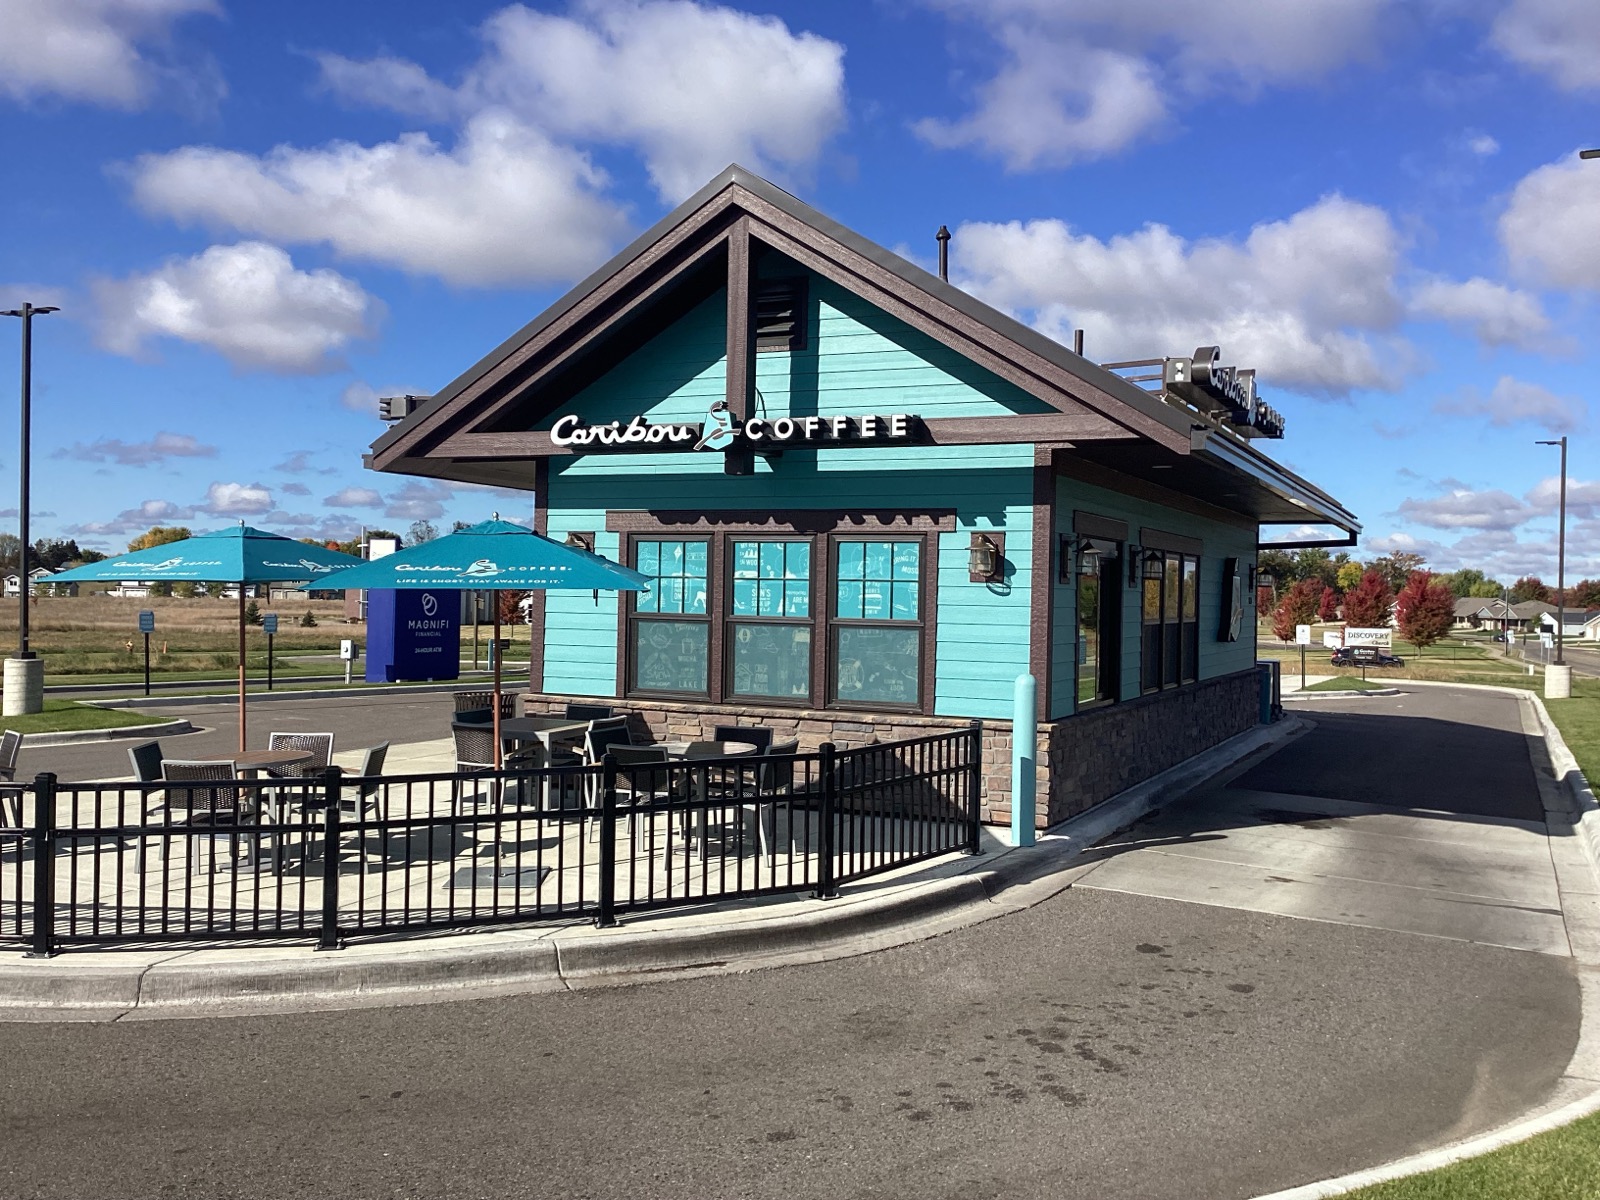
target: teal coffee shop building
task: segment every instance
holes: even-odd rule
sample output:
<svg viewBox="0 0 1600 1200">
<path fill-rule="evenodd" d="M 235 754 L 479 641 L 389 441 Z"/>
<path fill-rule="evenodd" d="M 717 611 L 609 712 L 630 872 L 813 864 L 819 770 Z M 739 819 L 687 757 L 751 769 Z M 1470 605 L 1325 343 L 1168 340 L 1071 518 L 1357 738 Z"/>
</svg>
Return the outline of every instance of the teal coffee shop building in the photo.
<svg viewBox="0 0 1600 1200">
<path fill-rule="evenodd" d="M 533 592 L 529 712 L 555 711 L 575 700 L 612 702 L 657 738 L 709 738 L 716 724 L 763 724 L 802 743 L 862 744 L 983 722 L 985 819 L 1009 820 L 1013 700 L 1019 675 L 1034 677 L 1037 697 L 1037 823 L 1062 820 L 1251 727 L 1259 718 L 1254 565 L 1264 526 L 1321 527 L 1318 544 L 1353 544 L 1360 525 L 1339 503 L 1256 448 L 1282 433 L 1282 418 L 1256 396 L 1253 372 L 1222 367 L 1217 350 L 1100 366 L 842 226 L 759 177 L 733 166 L 435 396 L 387 401 L 393 425 L 370 449 L 373 469 L 531 491 L 537 530 L 632 566 L 653 580 L 645 593 Z"/>
</svg>

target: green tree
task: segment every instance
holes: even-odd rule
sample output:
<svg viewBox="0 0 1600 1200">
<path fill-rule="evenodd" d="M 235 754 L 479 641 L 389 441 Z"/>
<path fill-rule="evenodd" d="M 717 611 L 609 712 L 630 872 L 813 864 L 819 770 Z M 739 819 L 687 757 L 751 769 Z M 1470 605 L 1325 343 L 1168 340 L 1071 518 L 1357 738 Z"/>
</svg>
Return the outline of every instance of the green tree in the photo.
<svg viewBox="0 0 1600 1200">
<path fill-rule="evenodd" d="M 1297 579 L 1315 579 L 1321 582 L 1326 589 L 1337 584 L 1337 570 L 1328 551 L 1321 548 L 1304 548 L 1296 553 L 1294 567 Z"/>
<path fill-rule="evenodd" d="M 1487 582 L 1484 572 L 1475 568 L 1462 568 L 1441 577 L 1449 587 L 1453 595 L 1458 598 L 1466 598 L 1474 595 L 1473 588 Z"/>
<path fill-rule="evenodd" d="M 225 596 L 229 585 L 221 581 L 206 581 L 199 585 L 204 596 L 211 598 L 221 598 Z"/>
<path fill-rule="evenodd" d="M 157 525 L 131 540 L 128 544 L 128 553 L 183 540 L 192 536 L 190 528 L 178 526 L 161 526 Z"/>
<path fill-rule="evenodd" d="M 21 542 L 17 535 L 9 533 L 0 533 L 0 569 L 7 570 L 17 570 L 20 566 Z"/>
<path fill-rule="evenodd" d="M 438 535 L 436 527 L 429 521 L 425 519 L 418 519 L 412 523 L 407 533 L 406 544 L 410 546 L 415 546 L 435 539 Z"/>
<path fill-rule="evenodd" d="M 1337 567 L 1335 583 L 1341 592 L 1347 593 L 1355 588 L 1360 582 L 1365 572 L 1363 565 L 1355 560 L 1348 560 Z"/>
<path fill-rule="evenodd" d="M 170 597 L 173 593 L 173 583 L 166 581 L 160 581 L 151 584 L 150 590 L 152 596 L 161 597 Z"/>
<path fill-rule="evenodd" d="M 1369 566 L 1369 570 L 1376 569 L 1383 574 L 1391 594 L 1403 587 L 1413 572 L 1424 569 L 1426 564 L 1425 559 L 1421 554 L 1401 551 L 1378 557 Z"/>
<path fill-rule="evenodd" d="M 1386 575 L 1374 566 L 1366 571 L 1355 588 L 1346 593 L 1343 609 L 1346 625 L 1358 628 L 1378 628 L 1388 624 L 1390 610 L 1394 602 L 1394 594 L 1388 583 Z"/>
<path fill-rule="evenodd" d="M 197 595 L 198 589 L 196 583 L 192 581 L 180 581 L 173 584 L 173 594 L 177 597 L 185 599 L 193 599 Z"/>
<path fill-rule="evenodd" d="M 1441 641 L 1453 626 L 1455 595 L 1446 578 L 1418 570 L 1412 574 L 1396 599 L 1396 613 L 1400 635 L 1421 649 Z"/>
<path fill-rule="evenodd" d="M 259 626 L 262 622 L 260 607 L 256 600 L 252 599 L 247 602 L 244 612 L 244 620 L 246 625 Z"/>
<path fill-rule="evenodd" d="M 318 623 L 313 611 L 309 607 L 298 623 L 303 627 L 316 627 Z"/>
<path fill-rule="evenodd" d="M 1474 598 L 1492 598 L 1499 597 L 1504 589 L 1498 581 L 1492 578 L 1487 578 L 1480 584 L 1474 584 L 1468 594 Z"/>
<path fill-rule="evenodd" d="M 1261 550 L 1257 556 L 1258 573 L 1269 575 L 1280 590 L 1286 588 L 1298 579 L 1295 557 L 1285 550 Z"/>
</svg>

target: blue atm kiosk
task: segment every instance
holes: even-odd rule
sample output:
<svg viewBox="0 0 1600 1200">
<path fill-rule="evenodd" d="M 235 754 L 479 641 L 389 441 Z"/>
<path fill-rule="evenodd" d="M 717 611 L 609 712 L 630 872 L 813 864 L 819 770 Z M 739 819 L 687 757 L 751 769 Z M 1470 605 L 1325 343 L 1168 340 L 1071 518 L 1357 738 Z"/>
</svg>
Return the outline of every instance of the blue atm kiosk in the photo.
<svg viewBox="0 0 1600 1200">
<path fill-rule="evenodd" d="M 383 682 L 458 679 L 460 659 L 459 594 L 450 590 L 374 589 L 367 592 L 367 618 L 368 640 L 365 674 L 366 682 Z"/>
</svg>

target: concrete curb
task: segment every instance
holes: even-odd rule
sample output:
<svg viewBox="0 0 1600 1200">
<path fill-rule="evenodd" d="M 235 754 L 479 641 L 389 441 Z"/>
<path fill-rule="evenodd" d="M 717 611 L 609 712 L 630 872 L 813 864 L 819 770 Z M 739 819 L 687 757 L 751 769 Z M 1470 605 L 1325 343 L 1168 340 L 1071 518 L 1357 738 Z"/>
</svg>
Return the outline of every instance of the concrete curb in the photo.
<svg viewBox="0 0 1600 1200">
<path fill-rule="evenodd" d="M 23 735 L 24 748 L 39 748 L 131 738 L 173 736 L 200 731 L 185 718 L 150 724 Z"/>
<path fill-rule="evenodd" d="M 1498 1150 L 1600 1112 L 1600 804 L 1539 696 L 1530 690 L 1499 686 L 1412 681 L 1426 686 L 1474 688 L 1514 696 L 1522 703 L 1525 732 L 1542 738 L 1549 766 L 1534 762 L 1552 833 L 1569 828 L 1588 873 L 1563 872 L 1558 858 L 1558 884 L 1581 989 L 1580 1039 L 1552 1097 L 1543 1106 L 1498 1129 L 1372 1168 L 1259 1196 L 1252 1200 L 1323 1200 L 1365 1187 L 1432 1171 Z"/>
<path fill-rule="evenodd" d="M 1295 691 L 1283 693 L 1282 698 L 1285 702 L 1292 700 L 1342 700 L 1356 698 L 1366 698 L 1389 697 L 1404 694 L 1404 689 L 1397 687 L 1387 687 L 1378 689 L 1364 690 Z"/>
<path fill-rule="evenodd" d="M 476 680 L 426 684 L 390 685 L 374 685 L 293 690 L 251 691 L 247 693 L 249 703 L 312 699 L 439 693 L 471 688 Z M 97 706 L 107 708 L 154 708 L 193 704 L 237 703 L 237 690 L 223 693 L 189 694 L 95 700 Z"/>
<path fill-rule="evenodd" d="M 627 924 L 607 931 L 576 923 L 454 935 L 446 939 L 366 942 L 326 955 L 304 948 L 70 952 L 46 961 L 10 956 L 0 961 L 0 1020 L 101 1020 L 205 1017 L 440 1001 L 483 995 L 616 986 L 715 972 L 735 972 L 854 956 L 912 942 L 1035 906 L 1067 887 L 1090 863 L 1078 862 L 1090 846 L 1304 731 L 1305 724 L 1293 718 L 1246 732 L 1047 831 L 1031 851 L 998 845 L 993 853 L 934 865 L 943 876 L 897 881 L 868 880 L 830 901 L 789 898 L 705 910 L 714 918 L 697 924 L 694 914 L 656 912 L 629 917 Z"/>
</svg>

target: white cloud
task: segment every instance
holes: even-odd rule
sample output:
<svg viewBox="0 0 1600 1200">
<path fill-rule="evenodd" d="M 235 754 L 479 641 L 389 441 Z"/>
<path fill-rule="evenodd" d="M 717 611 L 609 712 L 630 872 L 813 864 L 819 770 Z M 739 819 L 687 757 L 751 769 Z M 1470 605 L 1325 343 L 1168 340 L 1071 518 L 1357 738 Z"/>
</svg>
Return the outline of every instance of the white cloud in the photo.
<svg viewBox="0 0 1600 1200">
<path fill-rule="evenodd" d="M 195 516 L 195 508 L 188 506 L 181 506 L 164 499 L 147 499 L 137 506 L 123 511 L 108 521 L 85 523 L 67 526 L 64 533 L 74 536 L 84 535 L 102 537 L 141 533 L 153 526 L 189 520 Z"/>
<path fill-rule="evenodd" d="M 278 490 L 283 494 L 301 496 L 308 496 L 312 494 L 311 490 L 306 484 L 295 481 L 280 483 Z"/>
<path fill-rule="evenodd" d="M 1397 515 L 1411 522 L 1431 528 L 1446 529 L 1507 530 L 1517 528 L 1536 513 L 1527 503 L 1500 489 L 1490 489 L 1482 491 L 1457 490 L 1443 496 L 1423 500 L 1408 498 L 1400 504 Z"/>
<path fill-rule="evenodd" d="M 205 499 L 193 507 L 198 511 L 216 516 L 236 516 L 269 512 L 275 507 L 270 490 L 258 483 L 244 484 L 233 482 L 213 482 L 208 489 Z"/>
<path fill-rule="evenodd" d="M 411 480 L 391 494 L 383 512 L 386 518 L 401 520 L 436 520 L 445 514 L 444 504 L 453 498 L 455 489 L 451 485 L 438 481 Z"/>
<path fill-rule="evenodd" d="M 353 281 L 329 269 L 298 271 L 284 250 L 261 242 L 245 242 L 230 246 L 214 246 L 189 259 L 172 259 L 156 270 L 118 280 L 101 279 L 93 283 L 101 345 L 117 353 L 139 355 L 149 337 L 171 337 L 218 351 L 237 367 L 289 372 L 316 372 L 337 366 L 339 351 L 353 339 L 371 334 L 382 305 Z"/>
<path fill-rule="evenodd" d="M 1586 481 L 1569 478 L 1567 484 L 1567 509 L 1570 517 L 1589 519 L 1600 517 L 1600 481 Z M 1547 515 L 1557 513 L 1560 495 L 1560 481 L 1558 476 L 1552 476 L 1544 479 L 1526 494 L 1530 505 Z"/>
<path fill-rule="evenodd" d="M 964 287 L 992 304 L 1025 315 L 1042 331 L 1063 341 L 1073 327 L 1085 327 L 1092 355 L 1100 361 L 1185 353 L 1200 345 L 1220 344 L 1229 362 L 1259 368 L 1265 382 L 1331 396 L 1362 388 L 1393 388 L 1399 385 L 1404 344 L 1379 338 L 1396 327 L 1404 311 L 1393 281 L 1400 264 L 1400 240 L 1385 211 L 1334 195 L 1281 221 L 1259 224 L 1243 240 L 1211 239 L 1188 242 L 1160 224 L 1104 241 L 1075 231 L 1059 220 L 962 225 L 952 243 Z"/>
<path fill-rule="evenodd" d="M 24 282 L 10 283 L 0 282 L 0 309 L 19 309 L 24 302 L 30 303 L 36 308 L 47 306 L 64 307 L 68 293 L 61 287 Z"/>
<path fill-rule="evenodd" d="M 492 15 L 481 28 L 486 50 L 457 89 L 448 88 L 413 63 L 388 57 L 359 63 L 333 55 L 321 56 L 323 85 L 348 99 L 438 119 L 499 108 L 556 137 L 637 148 L 659 194 L 670 202 L 682 199 L 732 160 L 760 171 L 805 170 L 815 164 L 827 142 L 845 123 L 843 46 L 811 33 L 792 33 L 782 20 L 688 0 L 578 0 L 564 17 L 513 4 Z"/>
<path fill-rule="evenodd" d="M 1489 157 L 1499 152 L 1500 148 L 1499 142 L 1489 134 L 1480 134 L 1469 135 L 1466 145 L 1469 151 L 1480 157 Z"/>
<path fill-rule="evenodd" d="M 348 486 L 323 499 L 323 504 L 328 507 L 345 508 L 378 507 L 383 504 L 383 497 L 374 489 L 355 486 Z"/>
<path fill-rule="evenodd" d="M 272 470 L 289 474 L 304 474 L 311 473 L 328 475 L 337 473 L 336 468 L 313 466 L 310 461 L 313 451 L 299 450 L 291 453 L 282 461 L 274 466 Z"/>
<path fill-rule="evenodd" d="M 145 54 L 147 43 L 165 43 L 175 22 L 194 14 L 221 15 L 215 0 L 7 0 L 0 9 L 5 31 L 0 36 L 0 93 L 19 101 L 51 94 L 110 107 L 137 109 L 147 104 L 165 70 Z"/>
<path fill-rule="evenodd" d="M 147 442 L 128 443 L 115 438 L 102 438 L 90 443 L 78 443 L 56 452 L 53 457 L 74 459 L 91 462 L 114 462 L 120 465 L 146 466 L 176 457 L 214 457 L 217 453 L 217 447 L 200 443 L 194 436 L 161 431 Z"/>
<path fill-rule="evenodd" d="M 380 397 L 377 391 L 362 381 L 353 381 L 342 390 L 340 396 L 340 404 L 345 409 L 365 415 L 374 416 L 378 414 Z"/>
<path fill-rule="evenodd" d="M 1471 333 L 1486 346 L 1511 346 L 1533 349 L 1545 344 L 1549 338 L 1551 323 L 1538 297 L 1528 292 L 1510 288 L 1480 276 L 1465 281 L 1431 280 L 1418 287 L 1411 296 L 1410 309 L 1413 315 L 1441 320 Z"/>
<path fill-rule="evenodd" d="M 146 211 L 188 224 L 227 227 L 289 243 L 325 243 L 341 256 L 434 275 L 459 286 L 540 283 L 577 277 L 599 264 L 625 229 L 623 213 L 599 194 L 607 179 L 585 156 L 503 112 L 486 112 L 472 119 L 448 153 L 421 132 L 370 147 L 339 141 L 315 150 L 281 146 L 261 157 L 203 146 L 141 157 L 132 168 L 135 201 Z"/>
<path fill-rule="evenodd" d="M 1569 433 L 1585 424 L 1586 410 L 1583 401 L 1576 397 L 1560 396 L 1539 385 L 1518 380 L 1510 376 L 1501 376 L 1488 396 L 1473 388 L 1466 389 L 1457 396 L 1444 398 L 1436 403 L 1435 412 L 1487 416 L 1491 425 L 1504 428 L 1521 423 L 1535 424 L 1553 434 Z"/>
<path fill-rule="evenodd" d="M 923 120 L 915 128 L 935 145 L 973 144 L 1001 158 L 1012 169 L 1059 165 L 1112 152 L 1155 130 L 1178 104 L 1222 89 L 1248 95 L 1266 84 L 1294 85 L 1317 80 L 1342 65 L 1370 56 L 1381 39 L 1378 19 L 1389 6 L 1387 0 L 1146 0 L 924 0 L 929 6 L 979 24 L 1002 49 L 1005 61 L 996 75 L 977 89 L 975 111 L 960 121 Z"/>
<path fill-rule="evenodd" d="M 1533 170 L 1518 183 L 1499 222 L 1499 234 L 1514 271 L 1537 283 L 1572 289 L 1600 289 L 1600 163 L 1581 161 L 1575 155 Z"/>
<path fill-rule="evenodd" d="M 1494 21 L 1490 40 L 1511 59 L 1544 76 L 1561 89 L 1571 91 L 1600 88 L 1600 6 L 1589 0 L 1511 0 Z"/>
</svg>

